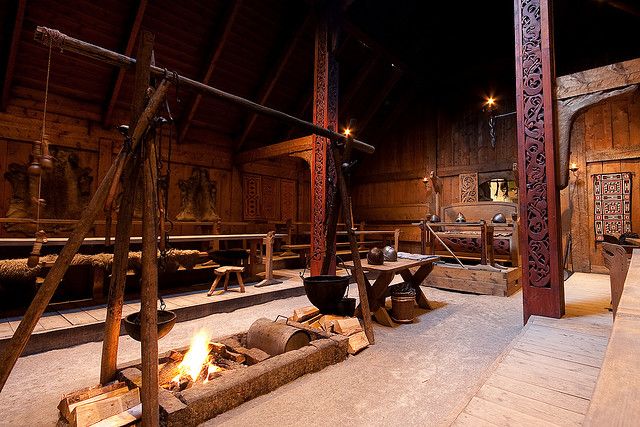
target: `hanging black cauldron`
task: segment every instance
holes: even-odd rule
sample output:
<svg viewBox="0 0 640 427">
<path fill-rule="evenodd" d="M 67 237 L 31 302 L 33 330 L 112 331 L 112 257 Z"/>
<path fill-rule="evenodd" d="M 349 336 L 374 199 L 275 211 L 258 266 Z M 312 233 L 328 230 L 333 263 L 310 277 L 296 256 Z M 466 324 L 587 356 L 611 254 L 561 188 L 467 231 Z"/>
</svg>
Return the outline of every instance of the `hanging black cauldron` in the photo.
<svg viewBox="0 0 640 427">
<path fill-rule="evenodd" d="M 162 309 L 157 311 L 158 325 L 158 340 L 167 335 L 176 323 L 176 314 L 171 311 Z M 125 317 L 124 322 L 125 330 L 130 337 L 137 341 L 141 341 L 141 319 L 140 312 L 135 312 Z"/>
<path fill-rule="evenodd" d="M 317 275 L 319 276 L 304 277 L 303 281 L 305 292 L 310 302 L 324 314 L 338 314 L 342 312 L 344 303 L 342 301 L 349 284 L 349 276 Z"/>
</svg>

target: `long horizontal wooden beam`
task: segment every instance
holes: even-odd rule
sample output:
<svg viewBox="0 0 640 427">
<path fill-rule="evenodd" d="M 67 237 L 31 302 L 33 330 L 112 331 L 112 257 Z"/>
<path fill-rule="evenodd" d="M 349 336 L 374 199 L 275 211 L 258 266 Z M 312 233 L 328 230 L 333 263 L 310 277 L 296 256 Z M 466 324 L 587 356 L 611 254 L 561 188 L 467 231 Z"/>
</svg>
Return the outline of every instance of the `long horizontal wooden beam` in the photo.
<svg viewBox="0 0 640 427">
<path fill-rule="evenodd" d="M 217 66 L 236 19 L 242 6 L 243 0 L 236 0 L 231 2 L 226 11 L 223 19 L 224 25 L 222 31 L 219 32 L 213 44 L 215 46 L 210 56 L 206 71 L 204 73 L 201 81 L 205 85 L 209 83 Z M 186 117 L 181 121 L 181 125 L 179 131 L 179 141 L 183 141 L 187 134 L 192 121 L 202 100 L 202 94 L 197 93 L 187 110 Z"/>
<path fill-rule="evenodd" d="M 120 67 L 117 72 L 109 99 L 107 102 L 105 112 L 103 118 L 103 127 L 107 128 L 111 126 L 116 104 L 118 100 L 124 79 L 126 70 Z M 135 46 L 135 42 L 138 36 L 148 1 L 149 0 L 140 0 L 133 20 L 126 45 L 123 53 L 127 56 L 131 55 Z"/>
<path fill-rule="evenodd" d="M 235 156 L 234 161 L 237 164 L 241 164 L 260 160 L 264 160 L 285 155 L 289 155 L 306 151 L 311 150 L 313 144 L 313 140 L 312 136 L 304 136 L 306 137 L 297 138 L 247 151 L 241 152 Z"/>
<path fill-rule="evenodd" d="M 14 73 L 20 37 L 22 31 L 26 5 L 26 0 L 19 0 L 16 7 L 16 11 L 14 25 L 11 38 L 3 85 L 2 90 L 2 96 L 0 100 L 0 110 L 5 111 L 8 104 Z"/>
<path fill-rule="evenodd" d="M 211 95 L 243 108 L 274 118 L 305 130 L 310 133 L 325 137 L 342 144 L 350 141 L 355 149 L 370 154 L 376 151 L 374 147 L 359 140 L 352 140 L 345 135 L 301 119 L 275 109 L 264 106 L 242 97 L 202 83 L 152 64 L 150 71 L 152 76 L 168 79 L 175 84 L 179 83 L 181 87 L 203 94 Z M 74 52 L 82 56 L 88 57 L 101 62 L 127 68 L 136 65 L 135 59 L 83 41 L 49 28 L 38 26 L 34 37 L 36 41 L 46 45 L 54 39 L 54 47 L 68 52 Z"/>
<path fill-rule="evenodd" d="M 282 50 L 272 68 L 267 74 L 267 76 L 257 93 L 256 98 L 261 105 L 266 103 L 281 75 L 286 65 L 293 54 L 298 43 L 312 17 L 312 14 L 307 14 L 306 18 L 301 21 L 290 40 L 286 48 Z M 256 113 L 251 113 L 246 121 L 240 136 L 237 141 L 236 151 L 239 151 L 245 142 L 253 127 L 258 117 Z"/>
<path fill-rule="evenodd" d="M 616 63 L 567 75 L 561 76 L 556 79 L 556 99 L 559 100 L 589 94 L 594 92 L 614 89 L 633 84 L 640 83 L 640 57 L 632 60 Z"/>
</svg>

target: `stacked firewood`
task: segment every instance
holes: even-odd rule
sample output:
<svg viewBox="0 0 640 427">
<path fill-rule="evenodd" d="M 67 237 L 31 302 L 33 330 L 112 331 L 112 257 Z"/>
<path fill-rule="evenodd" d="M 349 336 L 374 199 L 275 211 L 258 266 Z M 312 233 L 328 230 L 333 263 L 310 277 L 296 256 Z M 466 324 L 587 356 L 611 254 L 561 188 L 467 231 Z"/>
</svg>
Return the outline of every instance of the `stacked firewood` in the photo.
<svg viewBox="0 0 640 427">
<path fill-rule="evenodd" d="M 369 346 L 369 342 L 363 330 L 359 319 L 355 317 L 343 316 L 320 313 L 319 309 L 314 306 L 306 306 L 304 307 L 296 308 L 289 320 L 329 333 L 335 333 L 349 337 L 349 343 L 348 352 L 353 355 L 359 352 Z"/>
<path fill-rule="evenodd" d="M 142 417 L 139 388 L 130 389 L 124 382 L 116 381 L 103 386 L 90 387 L 65 395 L 58 406 L 60 413 L 59 426 L 120 426 L 129 425 Z"/>
</svg>

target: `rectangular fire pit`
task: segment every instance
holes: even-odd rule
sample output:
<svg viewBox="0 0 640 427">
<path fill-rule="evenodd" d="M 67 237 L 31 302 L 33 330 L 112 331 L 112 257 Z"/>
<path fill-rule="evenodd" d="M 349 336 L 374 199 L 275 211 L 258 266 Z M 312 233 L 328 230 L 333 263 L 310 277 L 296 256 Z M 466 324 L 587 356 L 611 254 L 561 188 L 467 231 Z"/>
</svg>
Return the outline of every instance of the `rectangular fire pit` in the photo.
<svg viewBox="0 0 640 427">
<path fill-rule="evenodd" d="M 159 397 L 161 425 L 168 426 L 195 426 L 258 396 L 268 393 L 289 382 L 303 375 L 321 370 L 326 367 L 344 360 L 348 355 L 348 337 L 332 334 L 325 334 L 299 324 L 289 322 L 289 324 L 307 331 L 311 339 L 309 345 L 261 360 L 252 356 L 252 350 L 247 348 L 247 332 L 233 335 L 209 344 L 209 359 L 218 367 L 214 369 L 203 367 L 199 373 L 194 374 L 196 381 L 166 375 L 168 367 L 175 366 L 186 353 L 187 348 L 170 351 L 160 356 L 161 369 Z M 139 362 L 123 366 L 119 372 L 119 379 L 130 387 L 139 387 L 141 383 L 141 372 Z"/>
</svg>

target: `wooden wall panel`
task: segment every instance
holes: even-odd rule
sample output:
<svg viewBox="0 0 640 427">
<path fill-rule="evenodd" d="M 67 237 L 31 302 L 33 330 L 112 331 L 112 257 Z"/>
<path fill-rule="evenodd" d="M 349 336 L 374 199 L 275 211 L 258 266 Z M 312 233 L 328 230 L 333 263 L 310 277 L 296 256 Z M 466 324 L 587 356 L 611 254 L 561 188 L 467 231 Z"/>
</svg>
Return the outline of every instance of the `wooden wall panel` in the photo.
<svg viewBox="0 0 640 427">
<path fill-rule="evenodd" d="M 571 161 L 575 161 L 580 168 L 575 176 L 571 176 L 570 185 L 573 185 L 574 212 L 571 220 L 573 239 L 573 267 L 575 271 L 593 272 L 605 272 L 600 246 L 596 244 L 593 225 L 594 219 L 593 183 L 592 174 L 616 172 L 632 172 L 632 231 L 640 234 L 640 95 L 636 94 L 626 99 L 611 101 L 587 110 L 576 119 L 572 132 L 571 149 Z M 568 215 L 568 195 L 564 196 L 562 205 L 563 215 Z M 565 238 L 569 230 L 565 227 L 563 231 Z M 567 188 L 563 193 L 569 193 Z"/>
</svg>

